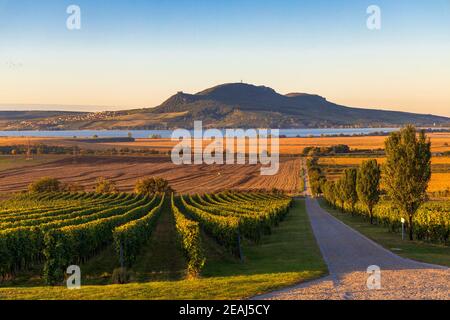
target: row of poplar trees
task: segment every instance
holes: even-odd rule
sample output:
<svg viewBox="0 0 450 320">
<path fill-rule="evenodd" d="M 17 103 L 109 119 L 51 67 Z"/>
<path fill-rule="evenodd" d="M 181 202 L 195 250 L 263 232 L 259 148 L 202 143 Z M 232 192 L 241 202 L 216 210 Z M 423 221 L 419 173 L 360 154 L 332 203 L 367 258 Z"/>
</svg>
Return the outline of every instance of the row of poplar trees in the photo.
<svg viewBox="0 0 450 320">
<path fill-rule="evenodd" d="M 418 209 L 427 199 L 427 190 L 431 175 L 431 143 L 422 129 L 418 135 L 415 126 L 409 125 L 399 131 L 391 134 L 385 141 L 386 162 L 382 167 L 373 159 L 364 161 L 358 169 L 354 168 L 346 169 L 338 181 L 327 181 L 321 171 L 317 158 L 309 159 L 307 164 L 311 190 L 314 197 L 323 194 L 327 199 L 340 204 L 341 209 L 347 204 L 353 214 L 356 203 L 361 202 L 367 209 L 370 217 L 370 221 L 373 225 L 373 209 L 379 201 L 381 193 L 380 188 L 380 183 L 382 175 L 387 198 L 398 208 L 401 214 L 408 217 L 409 238 L 413 241 L 413 218 Z"/>
</svg>

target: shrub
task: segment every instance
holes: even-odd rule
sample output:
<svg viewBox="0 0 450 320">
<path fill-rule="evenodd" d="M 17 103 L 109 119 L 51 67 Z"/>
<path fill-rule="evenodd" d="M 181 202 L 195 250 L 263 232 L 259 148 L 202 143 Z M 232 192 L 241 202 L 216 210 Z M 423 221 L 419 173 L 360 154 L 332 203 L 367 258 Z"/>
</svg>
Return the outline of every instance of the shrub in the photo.
<svg viewBox="0 0 450 320">
<path fill-rule="evenodd" d="M 350 153 L 351 151 L 348 145 L 338 144 L 340 145 L 334 145 L 330 147 L 318 147 L 308 146 L 304 148 L 302 154 L 305 156 L 321 156 L 333 154 L 341 154 Z"/>
<path fill-rule="evenodd" d="M 44 177 L 30 184 L 28 188 L 30 192 L 35 193 L 54 192 L 58 192 L 62 191 L 62 185 L 60 181 L 58 179 L 49 177 Z"/>
<path fill-rule="evenodd" d="M 174 191 L 173 190 L 170 186 L 168 181 L 164 179 L 160 178 L 148 178 L 144 179 L 138 180 L 135 186 L 135 193 L 141 195 L 153 195 L 159 193 L 171 193 Z"/>
<path fill-rule="evenodd" d="M 96 180 L 95 192 L 98 193 L 116 193 L 119 191 L 118 190 L 114 182 L 103 177 L 101 177 Z"/>
</svg>

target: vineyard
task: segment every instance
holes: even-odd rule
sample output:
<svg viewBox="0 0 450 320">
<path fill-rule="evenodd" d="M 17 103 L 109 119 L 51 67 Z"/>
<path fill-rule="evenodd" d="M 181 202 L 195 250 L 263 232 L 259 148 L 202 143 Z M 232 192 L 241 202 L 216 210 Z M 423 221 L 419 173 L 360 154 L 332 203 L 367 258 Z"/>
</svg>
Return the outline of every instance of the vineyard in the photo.
<svg viewBox="0 0 450 320">
<path fill-rule="evenodd" d="M 0 280 L 10 280 L 25 272 L 38 269 L 46 284 L 55 285 L 63 283 L 67 267 L 71 265 L 81 265 L 100 255 L 108 248 L 113 248 L 115 259 L 120 266 L 126 268 L 131 267 L 147 246 L 163 212 L 172 215 L 175 226 L 176 242 L 185 258 L 188 276 L 198 276 L 207 261 L 204 246 L 204 238 L 213 239 L 231 258 L 245 263 L 245 257 L 241 245 L 242 241 L 248 241 L 257 245 L 263 235 L 268 235 L 285 217 L 292 203 L 292 199 L 281 194 L 267 193 L 241 193 L 229 191 L 215 194 L 178 196 L 164 195 L 145 196 L 128 193 L 104 194 L 79 192 L 75 193 L 66 192 L 24 195 L 0 203 Z"/>
<path fill-rule="evenodd" d="M 322 173 L 326 172 L 327 166 L 323 171 L 323 166 L 317 163 L 327 163 L 328 159 L 313 159 L 308 161 L 308 169 L 311 180 L 311 185 L 315 193 L 321 193 L 330 206 L 348 214 L 353 216 L 356 215 L 360 216 L 370 223 L 386 227 L 391 232 L 398 233 L 402 231 L 402 218 L 406 221 L 408 221 L 408 216 L 405 212 L 401 212 L 398 207 L 393 204 L 388 195 L 380 193 L 372 205 L 371 211 L 369 209 L 368 204 L 361 200 L 360 195 L 357 191 L 357 177 L 359 173 L 357 168 L 353 169 L 355 174 L 353 186 L 348 179 L 352 170 L 348 168 L 343 171 L 339 177 L 339 180 L 327 180 L 327 176 Z M 413 227 L 412 232 L 415 239 L 448 245 L 450 240 L 450 203 L 447 199 L 446 201 L 427 201 L 420 205 L 412 220 Z M 410 226 L 407 222 L 405 225 L 405 231 L 411 231 Z M 344 159 L 344 163 L 349 163 L 355 159 Z M 377 188 L 384 187 L 380 183 Z"/>
<path fill-rule="evenodd" d="M 435 201 L 425 203 L 417 212 L 414 218 L 414 235 L 416 239 L 439 243 L 448 245 L 450 240 L 450 201 Z M 393 206 L 389 201 L 382 201 L 375 206 L 373 212 L 374 222 L 379 225 L 386 227 L 390 232 L 400 233 L 402 228 L 401 219 L 402 216 L 398 209 Z M 353 211 L 346 205 L 343 206 L 333 198 L 326 195 L 325 198 L 330 205 L 341 210 L 349 214 L 358 215 L 369 221 L 370 218 L 366 208 L 361 203 L 357 203 Z M 408 225 L 405 225 L 405 231 L 408 231 Z"/>
</svg>

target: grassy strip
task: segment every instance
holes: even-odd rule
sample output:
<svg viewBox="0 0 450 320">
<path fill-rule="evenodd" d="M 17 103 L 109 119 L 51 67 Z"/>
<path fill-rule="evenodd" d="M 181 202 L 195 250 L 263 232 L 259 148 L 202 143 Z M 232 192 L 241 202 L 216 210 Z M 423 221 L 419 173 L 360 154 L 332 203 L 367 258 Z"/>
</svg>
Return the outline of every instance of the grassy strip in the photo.
<svg viewBox="0 0 450 320">
<path fill-rule="evenodd" d="M 295 273 L 273 274 L 264 274 L 249 276 L 227 277 L 221 277 L 205 279 L 174 281 L 154 282 L 123 285 L 97 286 L 88 286 L 84 287 L 80 290 L 70 290 L 58 287 L 47 288 L 43 287 L 33 288 L 12 288 L 0 289 L 0 300 L 111 300 L 182 300 L 186 299 L 201 300 L 212 300 L 238 299 L 249 297 L 255 294 L 269 291 L 320 275 L 320 273 L 307 273 L 301 274 Z"/>
<path fill-rule="evenodd" d="M 245 259 L 245 264 L 233 258 L 224 259 L 218 256 L 209 258 L 205 267 L 202 278 L 189 280 L 151 282 L 147 283 L 136 283 L 124 285 L 94 286 L 86 286 L 79 290 L 71 290 L 61 287 L 5 288 L 0 289 L 0 299 L 239 299 L 251 297 L 255 295 L 278 289 L 322 276 L 327 272 L 312 232 L 306 212 L 304 202 L 299 200 L 295 204 L 286 218 L 279 227 L 274 229 L 272 235 L 263 237 L 262 243 L 258 245 L 244 243 L 243 248 Z"/>
<path fill-rule="evenodd" d="M 322 208 L 328 211 L 335 217 L 343 222 L 384 247 L 403 257 L 419 261 L 446 266 L 450 267 L 450 247 L 448 246 L 419 241 L 401 240 L 401 234 L 391 232 L 385 227 L 378 225 L 372 225 L 366 220 L 360 216 L 356 215 L 352 217 L 349 213 L 343 213 L 337 209 L 332 208 L 327 202 L 320 198 L 319 202 Z"/>
</svg>

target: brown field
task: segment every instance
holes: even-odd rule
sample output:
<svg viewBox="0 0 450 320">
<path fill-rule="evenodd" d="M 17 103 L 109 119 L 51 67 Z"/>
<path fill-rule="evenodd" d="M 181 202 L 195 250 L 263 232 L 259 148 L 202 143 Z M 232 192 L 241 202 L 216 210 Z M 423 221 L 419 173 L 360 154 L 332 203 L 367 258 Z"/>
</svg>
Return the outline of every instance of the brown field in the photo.
<svg viewBox="0 0 450 320">
<path fill-rule="evenodd" d="M 295 193 L 300 188 L 300 160 L 296 158 L 286 158 L 282 159 L 279 173 L 275 176 L 260 176 L 259 166 L 223 165 L 205 165 L 175 166 L 167 156 L 140 157 L 121 156 L 96 156 L 79 158 L 74 164 L 71 155 L 55 156 L 39 156 L 31 161 L 25 161 L 23 154 L 15 156 L 0 156 L 0 192 L 15 192 L 26 189 L 29 183 L 41 177 L 48 176 L 59 178 L 65 182 L 77 182 L 89 189 L 93 187 L 96 178 L 102 176 L 113 179 L 123 191 L 131 191 L 136 180 L 146 176 L 158 176 L 168 179 L 177 192 L 211 192 L 227 188 L 238 189 L 269 189 L 276 188 Z M 29 140 L 31 145 L 42 143 L 50 145 L 72 146 L 76 145 L 82 148 L 100 150 L 115 148 L 153 149 L 166 153 L 177 143 L 167 139 L 138 139 L 134 142 L 120 143 L 87 143 L 70 139 L 54 138 L 34 138 L 18 137 L 12 138 L 0 137 L 0 145 L 26 145 Z M 327 146 L 339 144 L 347 144 L 353 149 L 372 149 L 383 148 L 385 137 L 368 137 L 281 138 L 280 153 L 287 155 L 300 154 L 306 146 Z M 450 157 L 433 157 L 433 176 L 429 191 L 440 191 L 450 187 Z M 337 177 L 341 169 L 337 167 L 358 165 L 367 158 L 348 157 L 321 158 L 321 163 L 334 168 L 328 174 L 331 179 Z M 450 133 L 437 134 L 430 134 L 433 152 L 450 151 Z M 382 164 L 383 158 L 377 158 Z"/>
<path fill-rule="evenodd" d="M 294 194 L 300 189 L 300 179 L 299 175 L 301 163 L 300 159 L 287 158 L 281 159 L 280 169 L 278 174 L 274 176 L 260 176 L 260 165 L 187 165 L 175 166 L 168 157 L 94 156 L 79 157 L 74 164 L 72 157 L 62 157 L 58 160 L 26 167 L 19 166 L 13 169 L 0 171 L 0 192 L 14 192 L 25 190 L 29 183 L 39 178 L 47 176 L 55 177 L 66 183 L 77 183 L 86 187 L 86 190 L 92 190 L 97 177 L 105 177 L 115 181 L 121 191 L 128 191 L 132 190 L 137 179 L 152 176 L 166 178 L 177 192 L 188 193 L 195 193 L 212 192 L 224 189 L 238 189 L 242 190 L 278 188 Z"/>
<path fill-rule="evenodd" d="M 14 156 L 8 156 L 0 155 L 0 172 L 6 170 L 17 168 L 23 168 L 31 166 L 34 166 L 38 164 L 42 164 L 58 160 L 68 156 L 54 155 L 40 155 L 39 157 L 35 157 L 31 161 L 26 159 L 26 157 L 22 155 Z"/>
</svg>

